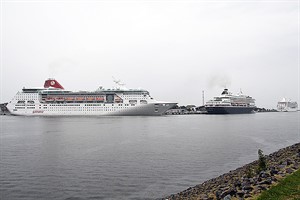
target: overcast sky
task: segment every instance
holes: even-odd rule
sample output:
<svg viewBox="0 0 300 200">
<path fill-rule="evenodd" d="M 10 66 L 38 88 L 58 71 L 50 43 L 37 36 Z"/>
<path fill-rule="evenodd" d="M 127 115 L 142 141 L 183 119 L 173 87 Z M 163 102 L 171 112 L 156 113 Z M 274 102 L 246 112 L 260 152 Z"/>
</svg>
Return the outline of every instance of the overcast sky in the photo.
<svg viewBox="0 0 300 200">
<path fill-rule="evenodd" d="M 23 87 L 42 86 L 46 78 L 56 78 L 67 90 L 95 90 L 101 85 L 107 88 L 114 86 L 112 76 L 122 80 L 128 88 L 145 88 L 157 100 L 174 101 L 182 105 L 190 104 L 202 105 L 202 90 L 204 90 L 206 101 L 220 94 L 225 86 L 235 93 L 240 91 L 255 98 L 258 107 L 275 108 L 278 101 L 284 96 L 300 103 L 299 64 L 299 6 L 298 1 L 198 1 L 107 1 L 12 1 L 1 0 L 1 102 L 7 102 Z"/>
</svg>

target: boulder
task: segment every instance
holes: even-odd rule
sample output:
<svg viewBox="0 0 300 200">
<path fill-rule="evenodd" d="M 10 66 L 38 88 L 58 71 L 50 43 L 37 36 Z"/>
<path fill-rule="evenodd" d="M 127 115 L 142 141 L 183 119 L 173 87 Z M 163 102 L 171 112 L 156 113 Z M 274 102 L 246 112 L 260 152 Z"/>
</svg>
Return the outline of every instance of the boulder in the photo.
<svg viewBox="0 0 300 200">
<path fill-rule="evenodd" d="M 293 164 L 292 160 L 288 158 L 286 161 L 286 165 L 288 166 L 292 164 Z"/>
<path fill-rule="evenodd" d="M 263 185 L 260 185 L 259 184 L 258 189 L 262 190 L 266 190 L 268 188 Z"/>
<path fill-rule="evenodd" d="M 259 181 L 259 185 L 263 185 L 264 184 L 268 185 L 272 184 L 272 180 L 273 179 L 269 178 L 264 180 L 260 182 Z"/>
<path fill-rule="evenodd" d="M 277 182 L 278 181 L 276 177 L 271 177 L 271 178 L 273 182 Z"/>
<path fill-rule="evenodd" d="M 231 195 L 229 194 L 227 195 L 222 199 L 225 200 L 231 200 Z"/>
<path fill-rule="evenodd" d="M 290 174 L 293 173 L 293 169 L 289 168 L 287 168 L 286 171 L 286 173 Z"/>
<path fill-rule="evenodd" d="M 240 187 L 241 186 L 241 182 L 240 181 L 236 181 L 234 184 L 235 187 Z"/>
<path fill-rule="evenodd" d="M 253 187 L 249 185 L 248 186 L 244 186 L 242 189 L 245 191 L 252 191 L 253 189 Z"/>
<path fill-rule="evenodd" d="M 273 176 L 276 174 L 278 174 L 278 169 L 277 171 L 275 167 L 271 167 L 270 170 L 270 175 Z"/>
<path fill-rule="evenodd" d="M 239 191 L 236 193 L 238 197 L 242 198 L 245 194 L 245 192 L 243 191 Z"/>
<path fill-rule="evenodd" d="M 277 166 L 281 169 L 285 168 L 285 165 L 283 164 L 281 164 Z"/>
<path fill-rule="evenodd" d="M 261 178 L 265 178 L 270 177 L 270 173 L 269 175 L 266 171 L 261 171 L 259 174 L 260 179 Z"/>
</svg>

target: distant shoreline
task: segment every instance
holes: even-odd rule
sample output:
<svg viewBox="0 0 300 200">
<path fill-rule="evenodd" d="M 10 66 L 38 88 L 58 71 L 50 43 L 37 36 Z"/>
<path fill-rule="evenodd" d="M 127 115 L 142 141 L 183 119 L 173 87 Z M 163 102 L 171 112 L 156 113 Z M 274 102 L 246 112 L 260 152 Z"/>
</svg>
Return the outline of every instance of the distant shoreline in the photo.
<svg viewBox="0 0 300 200">
<path fill-rule="evenodd" d="M 171 195 L 168 197 L 163 198 L 164 200 L 195 199 L 211 200 L 229 198 L 234 197 L 246 199 L 259 195 L 262 191 L 266 190 L 283 178 L 288 174 L 292 173 L 300 168 L 300 143 L 295 144 L 281 149 L 269 155 L 265 156 L 267 164 L 267 169 L 256 175 L 255 171 L 258 165 L 258 160 L 252 162 L 222 175 L 216 178 L 206 181 L 201 184 L 189 188 L 179 193 Z"/>
</svg>

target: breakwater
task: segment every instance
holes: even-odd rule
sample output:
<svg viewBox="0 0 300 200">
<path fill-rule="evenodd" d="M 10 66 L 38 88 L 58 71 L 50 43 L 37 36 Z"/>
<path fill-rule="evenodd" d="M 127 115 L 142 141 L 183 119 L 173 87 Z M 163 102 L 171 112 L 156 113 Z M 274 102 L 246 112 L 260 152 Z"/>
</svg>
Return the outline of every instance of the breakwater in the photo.
<svg viewBox="0 0 300 200">
<path fill-rule="evenodd" d="M 269 188 L 287 175 L 292 173 L 300 168 L 300 143 L 298 143 L 280 150 L 264 157 L 267 165 L 266 169 L 258 172 L 259 160 L 255 161 L 235 170 L 231 171 L 216 178 L 206 181 L 201 184 L 165 198 L 163 199 L 174 200 L 185 199 L 214 200 L 224 199 L 225 200 L 229 200 L 233 197 L 240 199 L 250 199 L 259 195 L 263 191 Z"/>
</svg>

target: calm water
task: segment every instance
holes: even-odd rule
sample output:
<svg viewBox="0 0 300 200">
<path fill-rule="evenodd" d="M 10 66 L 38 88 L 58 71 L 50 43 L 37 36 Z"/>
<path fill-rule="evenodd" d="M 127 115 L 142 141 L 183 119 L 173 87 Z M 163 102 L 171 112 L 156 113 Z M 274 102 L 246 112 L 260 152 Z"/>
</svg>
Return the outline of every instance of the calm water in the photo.
<svg viewBox="0 0 300 200">
<path fill-rule="evenodd" d="M 295 113 L 263 113 L 239 115 L 195 115 L 151 117 L 42 117 L 24 117 L 0 116 L 1 133 L 0 138 L 0 186 L 1 200 L 30 199 L 157 199 L 178 192 L 257 159 L 257 151 L 260 147 L 267 154 L 300 141 L 299 125 L 300 112 Z"/>
</svg>

